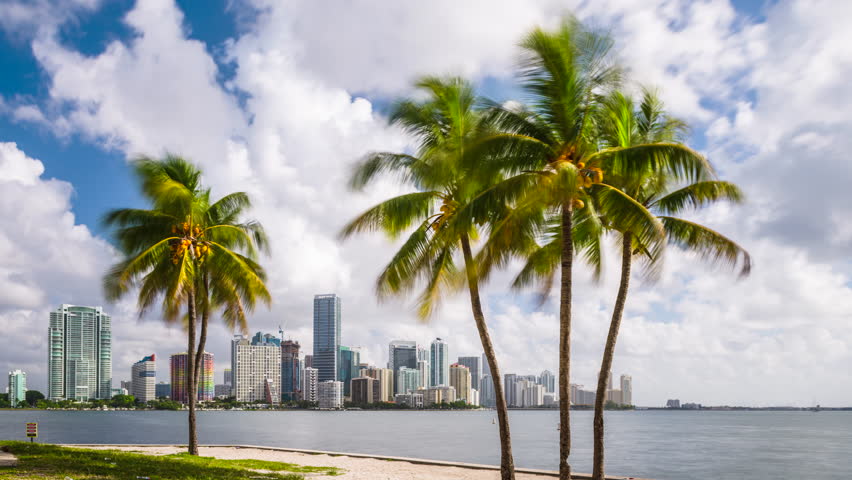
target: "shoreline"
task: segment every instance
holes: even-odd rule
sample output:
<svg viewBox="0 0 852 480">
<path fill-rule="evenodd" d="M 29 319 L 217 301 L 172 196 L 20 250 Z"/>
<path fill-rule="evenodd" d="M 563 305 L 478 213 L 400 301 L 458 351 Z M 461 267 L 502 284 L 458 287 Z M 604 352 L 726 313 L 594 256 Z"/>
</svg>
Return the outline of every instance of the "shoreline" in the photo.
<svg viewBox="0 0 852 480">
<path fill-rule="evenodd" d="M 248 445 L 211 445 L 199 445 L 199 455 L 227 459 L 249 459 L 278 461 L 303 465 L 338 467 L 346 471 L 342 476 L 334 477 L 342 480 L 372 480 L 378 478 L 389 480 L 489 480 L 499 478 L 499 466 L 416 458 L 291 448 Z M 155 455 L 166 455 L 185 451 L 186 446 L 179 444 L 164 445 L 142 444 L 58 444 L 58 446 L 99 450 L 117 450 Z M 516 479 L 521 480 L 541 480 L 558 478 L 558 471 L 516 468 Z M 611 476 L 607 475 L 607 480 L 651 480 L 637 477 Z M 591 474 L 572 473 L 572 478 L 579 480 L 591 480 Z"/>
</svg>

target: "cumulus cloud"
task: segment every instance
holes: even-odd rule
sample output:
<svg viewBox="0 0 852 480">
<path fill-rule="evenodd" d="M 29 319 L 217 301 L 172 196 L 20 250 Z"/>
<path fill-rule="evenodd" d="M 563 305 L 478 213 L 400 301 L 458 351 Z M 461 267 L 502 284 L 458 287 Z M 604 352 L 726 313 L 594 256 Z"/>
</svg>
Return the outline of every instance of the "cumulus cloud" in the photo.
<svg viewBox="0 0 852 480">
<path fill-rule="evenodd" d="M 368 98 L 405 92 L 412 77 L 424 73 L 454 73 L 510 79 L 519 36 L 534 24 L 552 24 L 564 12 L 562 3 L 505 4 L 450 2 L 440 6 L 400 2 L 376 11 L 339 4 L 333 16 L 312 2 L 250 2 L 259 13 L 241 36 L 226 43 L 227 60 L 236 72 L 224 87 L 219 81 L 219 67 L 201 42 L 187 38 L 183 14 L 170 0 L 140 1 L 124 20 L 136 34 L 125 43 L 115 41 L 97 56 L 87 56 L 47 35 L 37 36 L 32 50 L 50 78 L 48 121 L 100 145 L 126 154 L 180 152 L 201 164 L 215 195 L 237 190 L 249 191 L 256 203 L 251 214 L 266 225 L 272 238 L 273 256 L 265 261 L 275 302 L 271 311 L 257 311 L 252 328 L 274 331 L 279 324 L 310 351 L 312 294 L 334 292 L 344 297 L 344 343 L 362 346 L 367 361 L 385 363 L 387 341 L 406 337 L 426 343 L 437 335 L 450 339 L 452 356 L 480 353 L 465 294 L 449 298 L 439 317 L 427 325 L 417 323 L 406 301 L 376 304 L 371 285 L 394 245 L 379 236 L 366 236 L 341 244 L 335 236 L 345 221 L 376 201 L 401 190 L 385 182 L 360 195 L 348 192 L 344 184 L 351 164 L 367 151 L 408 149 L 408 139 L 387 125 Z M 842 22 L 830 20 L 824 5 L 805 9 L 800 2 L 778 2 L 760 23 L 741 17 L 725 0 L 640 2 L 612 1 L 579 4 L 579 16 L 611 28 L 637 81 L 659 85 L 672 110 L 692 120 L 705 134 L 707 150 L 727 177 L 743 185 L 751 201 L 746 207 L 720 206 L 693 217 L 739 240 L 755 257 L 753 277 L 738 283 L 726 272 L 709 269 L 688 253 L 669 252 L 664 277 L 655 285 L 634 284 L 613 371 L 633 374 L 637 402 L 654 406 L 673 396 L 704 403 L 811 403 L 813 391 L 825 391 L 821 403 L 845 404 L 852 394 L 847 380 L 836 376 L 851 359 L 849 273 L 836 263 L 852 237 L 844 180 L 852 177 L 841 155 L 850 118 L 840 80 L 849 76 L 850 65 L 828 60 L 847 57 Z M 555 304 L 534 310 L 525 296 L 507 292 L 511 270 L 495 277 L 484 292 L 497 349 L 505 372 L 535 373 L 556 367 L 557 326 Z M 51 212 L 77 233 L 83 253 L 72 259 L 87 264 L 53 277 L 96 293 L 99 274 L 107 263 L 106 244 L 73 221 L 67 201 L 70 185 L 41 178 L 41 164 L 7 145 L 0 160 L 15 165 L 8 182 L 20 189 L 53 186 L 59 202 Z M 577 274 L 574 371 L 578 383 L 593 385 L 616 288 L 618 263 L 611 259 L 603 285 L 594 285 L 582 268 Z M 0 278 L 22 290 L 14 295 L 15 335 L 40 337 L 30 325 L 44 324 L 43 304 L 74 296 L 0 254 Z M 149 352 L 153 333 L 168 339 L 163 348 L 180 349 L 180 333 L 150 323 L 134 324 L 132 302 L 113 307 L 125 323 L 116 326 L 124 354 L 114 365 L 119 380 L 131 361 Z M 209 341 L 220 367 L 228 361 L 227 332 L 217 327 Z M 21 239 L 0 237 L 0 249 L 27 248 Z M 26 237 L 51 240 L 47 231 Z M 814 196 L 805 202 L 793 192 Z M 30 109 L 19 116 L 35 119 Z"/>
</svg>

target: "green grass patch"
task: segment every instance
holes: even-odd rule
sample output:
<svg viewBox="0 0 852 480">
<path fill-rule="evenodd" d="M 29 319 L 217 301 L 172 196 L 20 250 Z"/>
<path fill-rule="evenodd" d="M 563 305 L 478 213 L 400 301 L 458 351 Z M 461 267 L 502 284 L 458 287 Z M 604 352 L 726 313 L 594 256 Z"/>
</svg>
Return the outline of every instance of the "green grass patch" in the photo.
<svg viewBox="0 0 852 480">
<path fill-rule="evenodd" d="M 185 454 L 157 456 L 110 450 L 89 450 L 34 443 L 0 441 L 0 448 L 17 456 L 20 462 L 17 467 L 6 468 L 0 467 L 0 480 L 38 479 L 43 480 L 63 480 L 68 477 L 74 480 L 86 480 L 137 479 L 146 477 L 152 480 L 239 480 L 303 480 L 302 473 L 337 475 L 342 473 L 339 469 L 327 467 L 310 467 L 280 462 L 253 460 L 220 460 L 209 457 L 195 457 Z M 260 473 L 255 470 L 266 470 L 274 473 Z"/>
</svg>

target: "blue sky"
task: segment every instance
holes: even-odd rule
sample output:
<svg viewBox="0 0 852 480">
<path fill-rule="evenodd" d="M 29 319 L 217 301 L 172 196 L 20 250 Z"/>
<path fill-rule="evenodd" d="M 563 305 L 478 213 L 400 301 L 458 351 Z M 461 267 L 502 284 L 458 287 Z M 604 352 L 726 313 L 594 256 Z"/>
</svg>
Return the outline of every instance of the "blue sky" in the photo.
<svg viewBox="0 0 852 480">
<path fill-rule="evenodd" d="M 188 1 L 0 0 L 0 8 L 17 14 L 0 16 L 0 285 L 0 328 L 8 333 L 0 347 L 0 368 L 25 368 L 37 387 L 44 383 L 43 336 L 47 312 L 61 303 L 104 304 L 99 279 L 114 258 L 98 221 L 109 208 L 142 205 L 126 160 L 136 154 L 176 151 L 198 161 L 215 192 L 245 190 L 256 200 L 253 213 L 273 234 L 273 255 L 265 260 L 275 302 L 252 316 L 252 330 L 274 331 L 286 320 L 291 335 L 309 347 L 311 296 L 334 291 L 344 298 L 344 344 L 361 347 L 367 361 L 383 364 L 388 340 L 398 338 L 427 343 L 436 336 L 451 339 L 451 355 L 476 355 L 480 350 L 464 295 L 450 296 L 440 314 L 428 324 L 417 323 L 410 300 L 376 303 L 371 285 L 393 246 L 377 235 L 340 243 L 336 235 L 343 223 L 365 208 L 401 190 L 388 182 L 360 195 L 345 190 L 346 169 L 368 150 L 411 150 L 411 140 L 387 125 L 384 115 L 393 98 L 411 93 L 411 80 L 422 73 L 462 74 L 474 79 L 482 94 L 501 101 L 521 95 L 513 77 L 518 38 L 535 25 L 551 26 L 567 9 L 563 0 L 524 2 L 440 1 L 441 5 L 395 2 L 370 10 L 343 1 L 327 8 L 310 1 L 234 0 Z M 692 146 L 707 154 L 725 178 L 739 183 L 749 198 L 744 206 L 719 205 L 693 216 L 735 239 L 750 250 L 756 264 L 751 278 L 740 281 L 673 248 L 667 256 L 665 273 L 656 284 L 634 283 L 613 372 L 633 374 L 635 397 L 649 406 L 673 398 L 704 403 L 809 403 L 815 391 L 832 391 L 822 404 L 852 404 L 852 338 L 849 248 L 852 244 L 852 199 L 846 191 L 852 172 L 842 153 L 850 142 L 852 101 L 846 83 L 851 74 L 846 5 L 834 2 L 691 0 L 605 0 L 568 2 L 580 18 L 612 30 L 620 57 L 631 72 L 630 85 L 658 85 L 669 109 L 693 125 Z M 557 366 L 553 299 L 539 309 L 530 292 L 512 293 L 507 286 L 519 265 L 510 265 L 486 286 L 489 320 L 505 372 L 534 373 Z M 618 264 L 610 259 L 603 284 L 595 285 L 581 268 L 577 276 L 574 371 L 579 384 L 593 381 L 618 275 Z M 181 348 L 181 334 L 150 317 L 138 321 L 132 298 L 107 307 L 115 319 L 115 381 L 125 379 L 130 363 L 152 352 L 163 358 Z M 227 363 L 228 331 L 218 326 L 210 339 L 219 370 Z M 802 175 L 801 165 L 818 166 L 819 175 Z M 694 374 L 710 365 L 713 370 L 703 379 Z"/>
</svg>

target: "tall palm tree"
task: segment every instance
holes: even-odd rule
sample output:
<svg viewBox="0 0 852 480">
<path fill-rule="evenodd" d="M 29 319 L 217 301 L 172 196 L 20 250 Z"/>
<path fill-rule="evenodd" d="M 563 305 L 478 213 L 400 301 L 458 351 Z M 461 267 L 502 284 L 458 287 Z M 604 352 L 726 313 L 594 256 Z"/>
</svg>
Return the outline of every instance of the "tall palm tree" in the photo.
<svg viewBox="0 0 852 480">
<path fill-rule="evenodd" d="M 708 163 L 688 181 L 666 168 L 666 162 L 657 162 L 650 159 L 641 163 L 645 168 L 628 167 L 622 163 L 624 159 L 617 156 L 608 159 L 604 166 L 608 173 L 607 185 L 595 186 L 598 191 L 623 196 L 625 200 L 641 205 L 660 225 L 667 242 L 697 253 L 703 258 L 735 267 L 739 264 L 741 276 L 748 275 L 751 267 L 750 256 L 743 248 L 728 238 L 704 226 L 676 217 L 685 210 L 703 207 L 722 200 L 738 203 L 742 201 L 742 193 L 734 184 L 717 180 Z M 593 424 L 594 434 L 593 479 L 604 480 L 604 408 L 615 348 L 628 293 L 633 259 L 637 256 L 646 262 L 645 266 L 654 269 L 659 267 L 660 251 L 649 247 L 633 231 L 630 225 L 618 221 L 618 215 L 610 215 L 610 208 L 620 208 L 612 202 L 605 202 L 598 207 L 605 228 L 619 236 L 621 245 L 621 270 L 620 281 L 598 377 Z M 606 98 L 599 113 L 599 139 L 606 148 L 628 148 L 635 145 L 649 145 L 682 141 L 686 124 L 665 113 L 662 103 L 654 92 L 646 89 L 638 108 L 629 96 L 616 92 Z"/>
<path fill-rule="evenodd" d="M 417 191 L 389 199 L 368 210 L 346 226 L 341 233 L 344 238 L 361 231 L 383 231 L 393 238 L 417 226 L 377 279 L 377 293 L 380 299 L 412 290 L 422 279 L 426 286 L 418 298 L 418 315 L 425 320 L 431 315 L 444 294 L 460 287 L 466 279 L 474 319 L 491 373 L 495 392 L 501 447 L 501 478 L 507 480 L 515 478 L 507 409 L 499 368 L 482 307 L 479 290 L 479 277 L 471 246 L 482 225 L 486 225 L 503 212 L 499 206 L 489 205 L 481 198 L 477 212 L 468 208 L 470 200 L 480 194 L 494 179 L 479 173 L 474 175 L 462 167 L 466 151 L 490 127 L 476 107 L 477 98 L 471 85 L 462 79 L 425 77 L 415 85 L 429 96 L 423 101 L 402 100 L 395 105 L 390 117 L 391 123 L 401 127 L 417 139 L 417 151 L 413 155 L 383 152 L 370 154 L 355 168 L 351 183 L 354 188 L 361 189 L 383 172 L 396 174 L 402 181 L 415 187 Z M 465 274 L 455 265 L 460 250 Z"/>
<path fill-rule="evenodd" d="M 245 313 L 252 310 L 259 299 L 269 304 L 270 296 L 264 284 L 265 272 L 255 260 L 257 248 L 265 248 L 266 243 L 263 229 L 255 222 L 239 222 L 239 218 L 249 203 L 247 196 L 241 193 L 227 195 L 215 203 L 210 203 L 210 191 L 201 186 L 201 171 L 183 158 L 169 155 L 162 159 L 141 157 L 133 163 L 144 196 L 151 204 L 151 209 L 119 209 L 108 212 L 103 222 L 112 229 L 115 242 L 124 259 L 113 266 L 103 279 L 107 299 L 118 300 L 134 288 L 138 289 L 137 304 L 141 317 L 159 302 L 166 322 L 177 322 L 184 318 L 187 332 L 187 351 L 186 384 L 189 409 L 189 427 L 188 450 L 190 454 L 198 455 L 196 420 L 196 410 L 198 375 L 210 311 L 221 310 L 225 322 L 245 329 Z M 203 336 L 196 351 L 196 329 L 200 319 Z"/>
<path fill-rule="evenodd" d="M 501 132 L 487 137 L 476 149 L 486 154 L 473 156 L 486 159 L 485 171 L 498 170 L 509 177 L 495 188 L 512 191 L 511 197 L 517 199 L 512 213 L 494 229 L 485 250 L 490 263 L 501 264 L 507 257 L 523 252 L 513 242 L 517 237 L 510 230 L 538 231 L 549 247 L 544 253 L 533 254 L 533 265 L 523 271 L 516 284 L 523 284 L 525 278 L 552 277 L 556 269 L 547 261 L 549 254 L 558 253 L 560 267 L 559 348 L 560 459 L 559 470 L 561 479 L 570 479 L 570 355 L 572 308 L 572 277 L 575 245 L 582 245 L 590 259 L 596 255 L 591 233 L 599 229 L 588 193 L 603 181 L 605 160 L 618 157 L 627 170 L 642 169 L 647 162 L 663 162 L 680 174 L 694 173 L 704 161 L 698 154 L 678 144 L 661 143 L 601 149 L 595 134 L 595 119 L 602 95 L 619 84 L 623 72 L 611 58 L 612 40 L 608 35 L 588 29 L 575 19 L 569 17 L 554 32 L 536 28 L 520 43 L 524 54 L 521 72 L 522 86 L 529 97 L 529 108 L 493 106 L 490 114 Z M 600 193 L 605 202 L 622 205 L 613 213 L 642 237 L 642 241 L 652 246 L 661 235 L 660 229 L 647 218 L 640 207 L 610 189 Z M 583 238 L 575 239 L 575 221 L 579 221 L 578 229 L 583 230 Z"/>
</svg>

